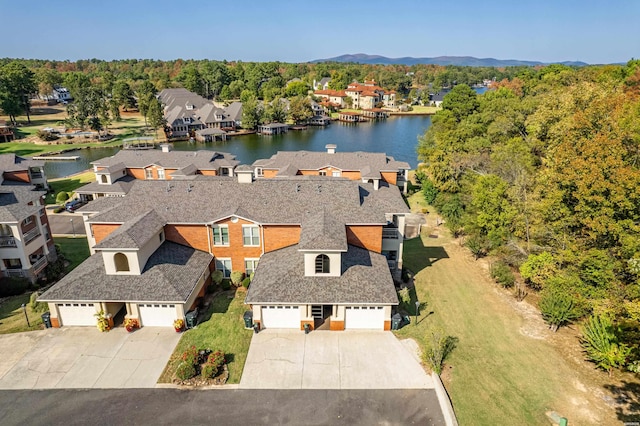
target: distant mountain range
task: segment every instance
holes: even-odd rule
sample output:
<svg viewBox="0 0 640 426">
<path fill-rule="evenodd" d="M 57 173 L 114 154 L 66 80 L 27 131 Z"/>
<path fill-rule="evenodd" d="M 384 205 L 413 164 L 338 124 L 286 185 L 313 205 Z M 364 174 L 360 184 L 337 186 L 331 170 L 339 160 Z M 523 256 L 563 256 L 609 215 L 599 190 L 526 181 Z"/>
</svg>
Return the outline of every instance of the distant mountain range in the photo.
<svg viewBox="0 0 640 426">
<path fill-rule="evenodd" d="M 348 54 L 326 59 L 317 59 L 309 62 L 315 63 L 322 62 L 350 62 L 366 64 L 397 64 L 406 65 L 425 64 L 448 65 L 488 67 L 525 66 L 547 65 L 548 63 L 533 61 L 517 60 L 511 59 L 503 60 L 492 58 L 477 58 L 469 56 L 443 56 L 428 58 L 416 58 L 412 57 L 392 58 L 376 55 L 360 54 Z M 553 62 L 570 66 L 585 66 L 589 64 L 579 61 L 565 61 L 563 62 Z"/>
</svg>

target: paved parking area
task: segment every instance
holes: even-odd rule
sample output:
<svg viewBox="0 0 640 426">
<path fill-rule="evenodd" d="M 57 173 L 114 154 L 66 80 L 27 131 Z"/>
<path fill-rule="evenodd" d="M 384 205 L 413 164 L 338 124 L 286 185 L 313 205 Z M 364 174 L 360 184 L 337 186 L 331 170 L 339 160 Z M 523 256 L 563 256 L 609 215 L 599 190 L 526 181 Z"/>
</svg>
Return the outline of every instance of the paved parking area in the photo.
<svg viewBox="0 0 640 426">
<path fill-rule="evenodd" d="M 248 389 L 427 389 L 434 388 L 433 379 L 424 370 L 415 356 L 391 332 L 373 331 L 314 331 L 308 334 L 295 330 L 264 330 L 253 336 L 239 388 Z"/>
<path fill-rule="evenodd" d="M 154 388 L 156 383 L 181 335 L 170 328 L 145 327 L 128 334 L 124 328 L 117 328 L 103 334 L 94 327 L 70 327 L 4 335 L 0 335 L 0 389 L 96 388 Z"/>
</svg>

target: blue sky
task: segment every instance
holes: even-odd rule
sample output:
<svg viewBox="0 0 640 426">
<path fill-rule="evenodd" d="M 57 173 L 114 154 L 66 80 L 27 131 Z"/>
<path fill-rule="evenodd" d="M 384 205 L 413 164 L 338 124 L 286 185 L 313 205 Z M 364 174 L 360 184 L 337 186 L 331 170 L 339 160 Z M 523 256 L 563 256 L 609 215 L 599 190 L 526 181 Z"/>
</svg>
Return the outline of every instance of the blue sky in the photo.
<svg viewBox="0 0 640 426">
<path fill-rule="evenodd" d="M 307 1 L 263 0 L 157 1 L 36 0 L 30 1 L 0 0 L 3 22 L 0 57 L 70 60 L 96 58 L 108 60 L 130 58 L 175 59 L 200 59 L 301 62 L 351 53 L 376 54 L 391 57 L 475 56 L 548 62 L 574 60 L 595 63 L 625 62 L 631 58 L 640 56 L 640 0 L 549 0 L 531 1 L 411 0 Z"/>
</svg>

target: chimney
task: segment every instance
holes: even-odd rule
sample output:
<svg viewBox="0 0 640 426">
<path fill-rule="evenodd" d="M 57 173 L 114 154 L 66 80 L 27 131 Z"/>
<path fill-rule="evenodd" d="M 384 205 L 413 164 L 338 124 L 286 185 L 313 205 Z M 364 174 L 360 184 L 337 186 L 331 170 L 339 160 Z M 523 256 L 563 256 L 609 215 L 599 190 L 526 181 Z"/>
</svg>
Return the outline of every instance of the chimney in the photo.
<svg viewBox="0 0 640 426">
<path fill-rule="evenodd" d="M 160 146 L 163 153 L 170 152 L 171 150 L 171 145 L 169 144 L 161 144 Z"/>
<path fill-rule="evenodd" d="M 324 147 L 327 149 L 327 153 L 330 154 L 334 154 L 336 151 L 337 145 L 333 144 L 328 144 Z"/>
</svg>

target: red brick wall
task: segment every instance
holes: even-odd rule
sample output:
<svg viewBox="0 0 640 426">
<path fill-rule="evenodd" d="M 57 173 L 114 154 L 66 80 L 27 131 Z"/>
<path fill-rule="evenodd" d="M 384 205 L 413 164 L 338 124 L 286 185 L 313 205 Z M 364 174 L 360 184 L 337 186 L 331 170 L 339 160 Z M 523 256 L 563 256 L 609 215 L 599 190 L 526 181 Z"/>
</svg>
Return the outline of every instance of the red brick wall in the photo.
<svg viewBox="0 0 640 426">
<path fill-rule="evenodd" d="M 5 172 L 4 171 L 3 176 L 5 180 L 22 182 L 29 183 L 30 181 L 28 173 L 26 170 L 22 170 L 24 171 Z"/>
<path fill-rule="evenodd" d="M 264 226 L 265 252 L 268 252 L 293 245 L 298 243 L 300 239 L 300 225 L 268 225 Z"/>
<path fill-rule="evenodd" d="M 210 176 L 217 176 L 217 171 L 215 170 L 199 170 L 199 173 L 203 175 Z"/>
<path fill-rule="evenodd" d="M 394 185 L 396 185 L 397 181 L 397 172 L 381 172 L 382 180 Z"/>
<path fill-rule="evenodd" d="M 144 180 L 145 178 L 145 173 L 144 169 L 140 168 L 127 168 L 127 174 L 135 178 L 135 179 Z"/>
<path fill-rule="evenodd" d="M 380 253 L 382 249 L 382 225 L 365 225 L 361 226 L 357 225 L 358 226 L 347 226 L 347 237 L 348 243 L 354 245 L 376 252 Z"/>
<path fill-rule="evenodd" d="M 244 266 L 244 258 L 260 258 L 262 251 L 261 246 L 253 247 L 247 247 L 243 246 L 242 225 L 253 225 L 253 222 L 240 219 L 234 224 L 229 218 L 215 223 L 218 225 L 228 225 L 229 233 L 229 246 L 215 246 L 212 239 L 212 251 L 215 257 L 220 258 L 230 258 L 232 263 L 232 271 L 245 271 Z"/>
<path fill-rule="evenodd" d="M 278 170 L 270 170 L 264 169 L 263 172 L 263 177 L 266 178 L 273 178 L 277 176 Z"/>
<path fill-rule="evenodd" d="M 122 225 L 118 224 L 91 224 L 91 227 L 96 244 L 100 243 L 100 242 L 119 227 Z"/>
<path fill-rule="evenodd" d="M 209 239 L 207 235 L 207 227 L 204 225 L 173 225 L 169 224 L 164 227 L 166 240 L 170 241 L 197 249 L 202 251 L 209 252 Z"/>
</svg>

